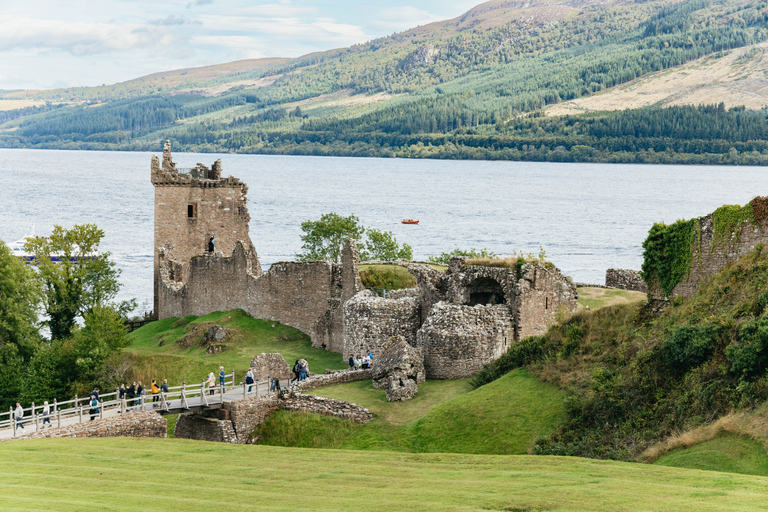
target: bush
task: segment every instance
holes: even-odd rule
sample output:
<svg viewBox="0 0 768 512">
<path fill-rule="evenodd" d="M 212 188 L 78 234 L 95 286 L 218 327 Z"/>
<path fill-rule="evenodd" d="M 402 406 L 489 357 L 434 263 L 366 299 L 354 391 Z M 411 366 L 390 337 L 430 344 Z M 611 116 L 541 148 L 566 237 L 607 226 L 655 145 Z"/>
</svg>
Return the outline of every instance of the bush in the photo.
<svg viewBox="0 0 768 512">
<path fill-rule="evenodd" d="M 750 321 L 741 328 L 739 339 L 730 344 L 726 350 L 726 356 L 731 364 L 731 372 L 745 380 L 755 380 L 764 375 L 768 367 L 768 318 L 762 317 L 758 320 Z"/>
<path fill-rule="evenodd" d="M 695 326 L 687 325 L 676 327 L 672 330 L 669 337 L 664 343 L 663 348 L 665 365 L 677 375 L 681 375 L 691 369 L 699 366 L 709 359 L 716 347 L 720 328 L 715 326 Z"/>
</svg>

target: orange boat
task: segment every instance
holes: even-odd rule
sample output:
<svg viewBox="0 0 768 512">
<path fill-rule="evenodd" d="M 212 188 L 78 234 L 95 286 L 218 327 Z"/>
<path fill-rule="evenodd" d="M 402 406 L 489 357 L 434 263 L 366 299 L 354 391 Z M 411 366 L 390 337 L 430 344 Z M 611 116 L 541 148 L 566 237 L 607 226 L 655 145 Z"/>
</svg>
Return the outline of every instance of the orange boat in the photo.
<svg viewBox="0 0 768 512">
<path fill-rule="evenodd" d="M 402 224 L 410 224 L 417 225 L 419 222 L 419 220 L 416 220 L 407 218 L 401 221 Z"/>
</svg>

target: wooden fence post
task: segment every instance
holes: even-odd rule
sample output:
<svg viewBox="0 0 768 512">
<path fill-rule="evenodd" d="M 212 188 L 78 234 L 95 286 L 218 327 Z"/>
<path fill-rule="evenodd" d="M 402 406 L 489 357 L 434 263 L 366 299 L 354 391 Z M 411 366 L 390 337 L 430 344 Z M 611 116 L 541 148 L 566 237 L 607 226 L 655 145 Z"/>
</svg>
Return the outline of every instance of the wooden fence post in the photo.
<svg viewBox="0 0 768 512">
<path fill-rule="evenodd" d="M 79 423 L 82 423 L 82 418 L 83 406 L 79 406 Z"/>
<path fill-rule="evenodd" d="M 59 409 L 58 408 L 56 412 L 57 416 L 57 427 L 60 428 L 61 426 L 61 410 Z"/>
<path fill-rule="evenodd" d="M 35 413 L 35 404 L 33 401 L 31 409 L 32 419 L 35 425 L 35 430 L 36 434 L 39 430 L 38 425 L 38 420 Z"/>
</svg>

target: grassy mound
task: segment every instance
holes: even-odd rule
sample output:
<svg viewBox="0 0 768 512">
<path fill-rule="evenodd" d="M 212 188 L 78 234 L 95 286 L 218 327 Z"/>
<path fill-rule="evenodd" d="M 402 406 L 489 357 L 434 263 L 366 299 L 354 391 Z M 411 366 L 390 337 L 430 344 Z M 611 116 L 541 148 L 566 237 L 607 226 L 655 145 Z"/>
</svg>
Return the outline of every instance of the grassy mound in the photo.
<svg viewBox="0 0 768 512">
<path fill-rule="evenodd" d="M 271 416 L 257 431 L 262 444 L 319 448 L 332 448 L 421 452 L 479 453 L 494 454 L 523 454 L 529 451 L 537 437 L 551 432 L 562 418 L 562 403 L 564 394 L 554 386 L 541 382 L 521 368 L 486 386 L 467 393 L 466 381 L 430 381 L 419 385 L 419 393 L 412 401 L 387 403 L 384 391 L 373 389 L 370 382 L 358 382 L 314 391 L 321 396 L 352 401 L 369 408 L 376 418 L 365 426 L 336 419 L 301 413 L 280 412 Z"/>
<path fill-rule="evenodd" d="M 768 458 L 761 442 L 747 436 L 728 433 L 724 433 L 713 439 L 687 448 L 678 449 L 660 458 L 655 464 L 665 466 L 755 475 L 768 476 Z"/>
<path fill-rule="evenodd" d="M 215 312 L 201 317 L 189 316 L 182 319 L 172 318 L 151 323 L 131 333 L 132 342 L 122 355 L 122 362 L 128 366 L 123 378 L 127 381 L 140 380 L 147 382 L 152 378 L 167 378 L 173 386 L 185 380 L 189 383 L 198 383 L 211 371 L 217 372 L 219 366 L 223 365 L 227 371 L 235 369 L 237 373 L 244 375 L 251 360 L 260 353 L 280 352 L 289 363 L 303 357 L 309 361 L 311 370 L 322 373 L 326 368 L 339 369 L 346 367 L 339 354 L 313 348 L 307 335 L 295 329 L 276 322 L 254 319 L 239 309 L 227 312 Z M 223 352 L 215 354 L 206 354 L 206 348 L 200 344 L 205 331 L 212 325 L 222 325 L 229 333 L 223 344 L 227 346 Z"/>
<path fill-rule="evenodd" d="M 416 277 L 409 273 L 407 269 L 401 266 L 395 265 L 372 265 L 359 265 L 359 272 L 362 283 L 366 288 L 383 288 L 389 290 L 413 288 L 417 286 Z"/>
<path fill-rule="evenodd" d="M 583 511 L 612 512 L 617 510 L 696 511 L 763 511 L 768 500 L 768 478 L 576 458 L 447 454 L 417 454 L 315 450 L 200 442 L 184 440 L 114 438 L 109 439 L 47 439 L 0 443 L 0 458 L 14 463 L 0 466 L 1 492 L 4 511 L 54 510 L 61 512 L 88 510 L 130 511 L 143 510 L 185 511 L 240 510 L 296 511 L 299 499 L 299 509 L 317 511 L 356 511 L 361 509 L 431 511 Z"/>
</svg>

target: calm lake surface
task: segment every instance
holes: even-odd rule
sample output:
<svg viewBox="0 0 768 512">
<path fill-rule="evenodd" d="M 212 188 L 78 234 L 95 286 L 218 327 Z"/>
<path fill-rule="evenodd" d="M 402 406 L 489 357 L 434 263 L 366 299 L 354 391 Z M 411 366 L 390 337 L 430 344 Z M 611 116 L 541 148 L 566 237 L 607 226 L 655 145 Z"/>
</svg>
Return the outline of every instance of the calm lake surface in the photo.
<svg viewBox="0 0 768 512">
<path fill-rule="evenodd" d="M 412 245 L 417 260 L 459 247 L 487 248 L 503 256 L 518 251 L 537 253 L 543 246 L 549 259 L 578 282 L 603 283 L 606 268 L 641 268 L 643 243 L 651 224 L 704 215 L 724 204 L 744 204 L 757 195 L 768 195 L 768 169 L 752 167 L 629 165 L 458 161 L 175 153 L 174 161 L 181 167 L 193 167 L 198 161 L 208 166 L 221 157 L 225 175 L 237 176 L 249 185 L 250 234 L 264 268 L 280 260 L 291 260 L 301 248 L 301 222 L 332 211 L 342 215 L 357 214 L 363 225 L 393 232 L 398 240 Z M 106 232 L 101 250 L 111 252 L 122 273 L 121 298 L 135 298 L 151 307 L 153 268 L 153 188 L 150 182 L 150 153 L 0 149 L 0 197 L 3 215 L 0 224 L 0 240 L 11 242 L 29 233 L 34 222 L 37 236 L 49 234 L 54 224 L 95 223 Z M 404 216 L 421 220 L 418 226 L 401 225 Z"/>
</svg>

